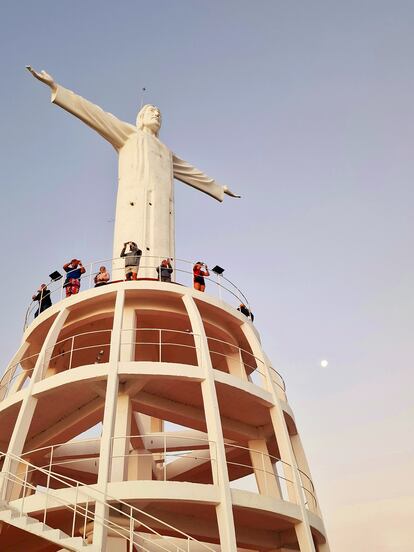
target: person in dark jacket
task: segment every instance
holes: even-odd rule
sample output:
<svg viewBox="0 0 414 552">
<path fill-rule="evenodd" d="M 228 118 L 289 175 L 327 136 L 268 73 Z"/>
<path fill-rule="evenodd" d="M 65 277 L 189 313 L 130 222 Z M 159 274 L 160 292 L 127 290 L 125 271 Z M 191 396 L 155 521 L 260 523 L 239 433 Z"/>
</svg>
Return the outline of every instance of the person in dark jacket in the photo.
<svg viewBox="0 0 414 552">
<path fill-rule="evenodd" d="M 156 268 L 160 281 L 165 282 L 171 282 L 171 277 L 173 270 L 170 259 L 166 259 L 162 260 L 161 264 Z"/>
<path fill-rule="evenodd" d="M 41 313 L 52 305 L 50 294 L 51 292 L 47 289 L 47 285 L 43 283 L 40 286 L 36 294 L 33 295 L 32 298 L 33 301 L 39 301 L 39 308 L 35 311 L 34 316 L 35 318 Z"/>
<path fill-rule="evenodd" d="M 240 304 L 240 305 L 237 310 L 239 311 L 247 317 L 251 319 L 252 323 L 254 320 L 254 316 L 252 312 L 243 304 Z"/>
</svg>

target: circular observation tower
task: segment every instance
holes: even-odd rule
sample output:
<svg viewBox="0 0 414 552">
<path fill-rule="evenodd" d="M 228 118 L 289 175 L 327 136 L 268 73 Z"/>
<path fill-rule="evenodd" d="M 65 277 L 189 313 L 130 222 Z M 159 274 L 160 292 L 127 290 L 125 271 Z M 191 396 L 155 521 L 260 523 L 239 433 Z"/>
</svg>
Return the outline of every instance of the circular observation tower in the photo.
<svg viewBox="0 0 414 552">
<path fill-rule="evenodd" d="M 81 550 L 117 552 L 147 551 L 194 552 L 329 551 L 317 498 L 292 411 L 288 403 L 283 379 L 270 363 L 262 349 L 258 333 L 249 319 L 224 301 L 207 292 L 203 293 L 186 286 L 150 280 L 118 281 L 62 299 L 34 319 L 25 330 L 22 343 L 3 376 L 0 389 L 0 442 L 1 458 L 0 550 L 15 552 Z M 96 437 L 83 435 L 93 427 Z"/>
<path fill-rule="evenodd" d="M 136 126 L 122 120 L 55 82 L 51 75 L 28 68 L 33 75 L 52 90 L 52 102 L 85 123 L 113 146 L 120 160 L 114 230 L 113 257 L 125 253 L 126 243 L 138 245 L 154 262 L 142 259 L 138 275 L 147 279 L 124 282 L 126 259 L 112 261 L 112 284 L 93 289 L 94 265 L 83 275 L 80 293 L 64 298 L 59 289 L 51 289 L 54 304 L 29 323 L 31 312 L 27 315 L 22 343 L 3 375 L 0 386 L 0 552 L 46 552 L 79 551 L 104 552 L 329 552 L 318 502 L 282 377 L 274 370 L 261 347 L 259 336 L 251 321 L 224 300 L 230 293 L 231 301 L 247 302 L 239 290 L 221 277 L 203 293 L 192 288 L 192 266 L 174 261 L 174 274 L 180 283 L 157 281 L 155 269 L 163 258 L 175 259 L 174 178 L 222 202 L 224 196 L 239 197 L 177 155 L 158 139 L 162 119 L 159 109 L 148 104 L 139 111 Z"/>
</svg>

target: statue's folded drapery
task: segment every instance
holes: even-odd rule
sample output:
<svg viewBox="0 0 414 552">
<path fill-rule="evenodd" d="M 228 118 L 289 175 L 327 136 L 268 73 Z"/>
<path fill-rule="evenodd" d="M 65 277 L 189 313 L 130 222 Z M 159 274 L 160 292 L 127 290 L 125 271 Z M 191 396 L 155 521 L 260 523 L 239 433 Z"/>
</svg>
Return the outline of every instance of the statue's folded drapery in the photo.
<svg viewBox="0 0 414 552">
<path fill-rule="evenodd" d="M 119 155 L 119 171 L 113 254 L 114 258 L 118 256 L 124 242 L 131 240 L 135 241 L 143 251 L 144 255 L 158 258 L 175 257 L 174 198 L 173 181 L 174 177 L 222 202 L 227 189 L 199 170 L 177 156 L 152 133 L 120 120 L 110 113 L 106 112 L 96 105 L 60 85 L 56 85 L 56 89 L 52 94 L 52 102 L 74 115 L 98 133 L 114 147 Z"/>
</svg>

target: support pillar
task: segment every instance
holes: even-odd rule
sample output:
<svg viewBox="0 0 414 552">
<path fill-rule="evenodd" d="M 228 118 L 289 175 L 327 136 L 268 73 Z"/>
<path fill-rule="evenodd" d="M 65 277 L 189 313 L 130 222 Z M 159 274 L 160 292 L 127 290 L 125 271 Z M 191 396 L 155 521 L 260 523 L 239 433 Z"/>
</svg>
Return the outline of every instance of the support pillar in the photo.
<svg viewBox="0 0 414 552">
<path fill-rule="evenodd" d="M 214 374 L 211 361 L 208 344 L 201 316 L 193 299 L 190 295 L 183 295 L 183 301 L 188 313 L 195 339 L 199 340 L 199 346 L 197 350 L 197 360 L 204 373 L 204 378 L 201 384 L 208 438 L 215 443 L 215 447 L 210 445 L 210 452 L 212 460 L 213 482 L 219 487 L 220 502 L 216 508 L 217 519 L 219 531 L 221 549 L 227 552 L 237 552 L 237 548 L 232 505 L 232 500 L 230 487 L 221 421 L 215 385 Z"/>
<path fill-rule="evenodd" d="M 125 290 L 120 290 L 117 294 L 115 305 L 108 370 L 106 395 L 100 451 L 100 458 L 98 476 L 98 489 L 103 493 L 99 502 L 96 502 L 95 509 L 95 519 L 93 535 L 93 545 L 100 551 L 107 550 L 107 528 L 103 525 L 102 521 L 108 518 L 108 507 L 105 503 L 106 499 L 107 487 L 110 476 L 112 443 L 113 431 L 115 422 L 116 408 L 119 384 L 118 379 L 118 361 L 120 352 L 121 334 L 125 296 Z"/>
<path fill-rule="evenodd" d="M 25 396 L 24 396 L 8 447 L 7 454 L 12 456 L 6 456 L 1 473 L 14 473 L 19 465 L 18 461 L 12 460 L 12 457 L 20 457 L 22 453 L 30 427 L 33 415 L 35 411 L 38 399 L 33 396 L 33 388 L 36 382 L 41 380 L 43 374 L 52 354 L 52 347 L 55 343 L 69 313 L 68 309 L 63 309 L 57 316 L 48 332 L 43 344 L 34 368 Z M 2 481 L 0 496 L 1 500 L 8 500 L 8 495 L 10 488 L 5 477 Z"/>
<path fill-rule="evenodd" d="M 0 381 L 0 402 L 4 399 L 8 393 L 9 387 L 17 369 L 18 364 L 29 347 L 30 344 L 27 341 L 22 343 L 17 352 L 13 357 L 5 369 L 4 374 Z"/>
<path fill-rule="evenodd" d="M 280 498 L 282 498 L 281 491 L 278 482 L 278 480 L 274 473 L 266 442 L 264 439 L 259 439 L 255 440 L 249 440 L 248 444 L 250 456 L 258 489 L 260 494 Z"/>
<path fill-rule="evenodd" d="M 276 387 L 276 383 L 272 379 L 269 366 L 262 350 L 261 345 L 249 324 L 244 323 L 242 329 L 248 341 L 254 355 L 262 361 L 265 373 L 266 385 L 272 396 L 273 404 L 269 411 L 274 431 L 280 451 L 282 461 L 285 462 L 284 467 L 285 477 L 291 481 L 287 486 L 289 500 L 294 502 L 299 505 L 301 514 L 301 521 L 295 525 L 295 530 L 300 549 L 300 552 L 316 552 L 304 500 L 300 477 L 289 433 L 281 404 Z"/>
<path fill-rule="evenodd" d="M 128 456 L 130 441 L 129 437 L 131 434 L 131 420 L 132 412 L 130 395 L 120 394 L 117 399 L 115 423 L 112 451 L 111 481 L 124 481 L 127 477 Z"/>
</svg>

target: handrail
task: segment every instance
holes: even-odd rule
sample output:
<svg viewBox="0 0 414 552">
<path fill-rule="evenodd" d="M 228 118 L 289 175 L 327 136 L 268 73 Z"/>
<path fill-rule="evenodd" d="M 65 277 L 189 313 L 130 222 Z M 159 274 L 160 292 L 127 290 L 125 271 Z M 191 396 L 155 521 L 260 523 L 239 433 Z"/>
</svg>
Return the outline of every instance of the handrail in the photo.
<svg viewBox="0 0 414 552">
<path fill-rule="evenodd" d="M 112 442 L 119 440 L 130 440 L 139 438 L 147 440 L 152 438 L 161 440 L 161 446 L 156 447 L 157 452 L 140 453 L 139 456 L 155 456 L 160 455 L 165 457 L 184 458 L 199 460 L 205 460 L 209 462 L 212 470 L 216 458 L 210 455 L 206 457 L 193 455 L 194 451 L 190 446 L 180 453 L 173 452 L 179 442 L 204 442 L 204 450 L 215 446 L 215 442 L 204 437 L 194 436 L 176 436 L 171 433 L 159 432 L 152 433 L 112 437 Z M 43 470 L 48 465 L 50 470 L 54 466 L 63 466 L 73 463 L 94 460 L 100 455 L 98 451 L 94 454 L 89 453 L 87 457 L 66 459 L 65 456 L 71 456 L 69 450 L 64 452 L 62 461 L 57 461 L 57 449 L 63 447 L 78 446 L 84 443 L 99 442 L 99 439 L 87 439 L 89 440 L 76 441 L 47 446 L 24 453 L 22 457 L 27 456 L 32 457 L 40 452 L 44 452 L 43 456 L 49 459 L 48 463 L 42 466 Z M 226 459 L 227 465 L 234 465 L 248 468 L 254 471 L 260 471 L 270 476 L 294 485 L 294 482 L 285 475 L 265 469 L 264 458 L 268 458 L 272 466 L 279 462 L 283 467 L 284 471 L 294 469 L 292 465 L 278 457 L 256 449 L 232 443 L 225 443 L 226 452 L 236 449 L 259 455 L 262 459 L 263 468 Z M 297 467 L 299 474 L 309 483 L 310 489 L 303 480 L 301 487 L 304 493 L 308 493 L 314 503 L 315 511 L 317 507 L 317 500 L 312 479 L 304 471 Z M 132 448 L 127 454 L 114 454 L 111 459 L 131 458 Z M 166 481 L 166 466 L 171 464 L 164 463 L 164 481 Z M 267 487 L 267 478 L 265 482 Z"/>
<path fill-rule="evenodd" d="M 246 447 L 234 444 L 226 444 L 225 446 L 226 450 L 234 448 L 243 450 L 260 455 L 262 458 L 262 468 L 255 467 L 251 464 L 245 464 L 228 460 L 227 461 L 227 465 L 238 465 L 236 466 L 251 468 L 252 470 L 262 472 L 276 478 L 283 480 L 288 483 L 294 485 L 294 481 L 273 471 L 266 470 L 264 467 L 263 457 L 267 457 L 272 465 L 279 461 L 283 466 L 284 470 L 288 469 L 292 470 L 293 466 L 279 458 L 259 450 Z M 314 491 L 314 486 L 312 481 L 308 474 L 307 474 L 302 470 L 300 468 L 296 467 L 299 473 L 307 479 L 311 486 L 311 490 L 307 488 L 304 484 L 301 484 L 302 493 L 309 493 L 313 500 L 315 509 L 317 509 L 317 500 Z M 309 507 L 309 503 L 305 500 L 305 506 Z M 265 477 L 265 484 L 267 488 L 267 480 Z"/>
<path fill-rule="evenodd" d="M 53 501 L 57 502 L 63 507 L 73 512 L 72 527 L 70 537 L 75 537 L 76 516 L 80 514 L 84 514 L 82 537 L 85 542 L 86 535 L 86 528 L 89 520 L 93 523 L 97 522 L 120 537 L 128 539 L 133 545 L 134 537 L 134 532 L 135 518 L 130 518 L 132 522 L 132 528 L 129 539 L 126 536 L 124 527 L 116 523 L 112 520 L 96 516 L 96 513 L 89 510 L 89 502 L 98 502 L 95 497 L 90 497 L 90 501 L 86 500 L 86 507 L 76 502 L 74 506 L 54 494 Z M 7 471 L 6 480 L 14 484 L 19 483 L 23 485 L 23 499 L 21 499 L 21 505 L 20 514 L 23 515 L 24 500 L 26 497 L 27 488 L 35 492 L 46 496 L 46 504 L 48 497 L 48 491 L 39 490 L 38 486 L 28 482 L 27 479 L 23 479 Z M 149 530 L 149 532 L 163 539 L 168 539 L 169 537 L 160 534 L 144 523 L 140 519 L 136 521 L 142 526 Z M 140 538 L 145 541 L 149 541 L 151 545 L 154 544 L 161 549 L 170 552 L 170 549 L 163 546 L 140 534 Z M 128 514 L 109 504 L 108 507 L 124 515 Z M 43 523 L 46 524 L 47 516 L 47 505 L 44 510 Z M 144 552 L 150 552 L 149 550 L 140 543 L 140 546 Z M 177 546 L 177 552 L 187 552 L 183 549 Z M 69 488 L 76 488 L 78 495 L 78 485 Z M 0 475 L 4 476 L 4 472 Z"/>
<path fill-rule="evenodd" d="M 208 284 L 208 286 L 213 285 L 212 290 L 218 290 L 219 299 L 222 300 L 221 294 L 221 290 L 223 290 L 239 303 L 244 303 L 250 311 L 248 299 L 242 291 L 229 279 L 221 275 L 214 279 L 212 275 L 204 277 Z M 123 264 L 125 260 L 122 256 L 90 262 L 84 265 L 85 271 L 79 279 L 83 288 L 89 289 L 94 287 L 94 276 L 99 273 L 99 266 L 116 262 L 121 265 L 114 270 L 122 272 L 122 281 L 124 278 L 124 269 Z M 192 286 L 193 280 L 193 268 L 195 261 L 177 258 L 173 260 L 173 268 L 172 283 Z M 138 275 L 141 273 L 152 274 L 153 276 L 142 278 L 145 280 L 155 280 L 162 281 L 161 275 L 161 271 L 157 274 L 156 268 L 160 265 L 162 260 L 166 257 L 142 255 L 139 267 Z M 63 299 L 64 284 L 66 274 L 57 281 L 53 281 L 48 284 L 48 288 L 52 296 L 56 298 L 56 294 L 60 294 L 59 300 Z M 39 305 L 39 301 L 31 301 L 26 311 L 24 325 L 24 330 L 29 326 L 29 317 Z M 120 280 L 116 274 L 115 282 Z M 109 281 L 107 286 L 114 282 Z M 227 285 L 222 284 L 224 280 Z"/>
<path fill-rule="evenodd" d="M 209 461 L 213 471 L 213 463 L 217 460 L 210 455 L 207 457 L 192 455 L 193 451 L 190 444 L 184 451 L 174 451 L 177 446 L 177 441 L 185 445 L 189 442 L 197 441 L 203 443 L 202 447 L 196 445 L 196 450 L 208 450 L 212 447 L 215 447 L 215 442 L 202 437 L 178 436 L 168 433 L 160 432 L 135 435 L 121 436 L 116 436 L 111 438 L 112 442 L 122 439 L 130 441 L 133 439 L 161 439 L 162 445 L 159 451 L 153 452 L 134 454 L 132 449 L 127 454 L 113 454 L 111 459 L 130 458 L 137 456 L 164 456 L 164 458 L 190 458 L 196 460 L 204 460 Z M 42 452 L 42 457 L 46 459 L 49 458 L 45 464 L 38 466 L 44 469 L 61 466 L 65 467 L 71 464 L 91 461 L 99 458 L 99 450 L 94 453 L 89 453 L 86 457 L 80 453 L 80 457 L 74 456 L 70 458 L 64 458 L 67 456 L 72 456 L 69 451 L 60 460 L 59 453 L 59 449 L 65 447 L 70 449 L 71 444 L 75 447 L 85 443 L 100 443 L 100 439 L 92 439 L 62 443 L 43 447 L 22 453 L 22 459 L 26 456 L 32 458 Z M 166 481 L 166 466 L 169 464 L 164 462 L 164 481 Z"/>
<path fill-rule="evenodd" d="M 0 391 L 3 386 L 1 383 L 4 379 L 6 375 L 20 364 L 25 361 L 39 356 L 39 353 L 35 353 L 35 354 L 30 355 L 21 359 L 17 362 L 8 368 L 2 375 L 0 381 Z"/>
<path fill-rule="evenodd" d="M 137 434 L 122 436 L 116 436 L 112 437 L 113 440 L 120 439 L 150 438 L 169 438 L 173 440 L 194 441 L 202 441 L 207 444 L 216 442 L 203 437 L 199 436 L 193 436 L 175 435 L 171 432 L 151 432 L 153 433 Z M 78 445 L 87 443 L 100 442 L 101 438 L 93 438 L 89 439 L 86 439 L 67 441 L 52 445 L 48 445 L 27 451 L 24 452 L 22 456 L 32 456 L 42 451 L 50 450 L 69 445 Z"/>
<path fill-rule="evenodd" d="M 158 518 L 120 499 L 106 495 L 96 487 L 91 494 L 87 494 L 87 487 L 77 480 L 66 476 L 58 476 L 53 472 L 37 466 L 25 460 L 21 457 L 8 453 L 0 453 L 0 459 L 9 457 L 12 461 L 21 463 L 41 473 L 47 477 L 47 483 L 46 492 L 27 482 L 27 476 L 24 480 L 9 472 L 1 472 L 0 476 L 5 477 L 10 481 L 14 478 L 21 481 L 24 485 L 24 492 L 21 507 L 21 513 L 23 513 L 25 494 L 27 486 L 42 494 L 46 494 L 46 500 L 49 494 L 57 501 L 63 502 L 63 505 L 74 511 L 74 520 L 72 526 L 72 536 L 75 528 L 76 512 L 83 509 L 88 515 L 88 504 L 92 502 L 104 504 L 111 510 L 116 512 L 127 518 L 130 522 L 128 526 L 134 528 L 136 521 L 153 534 L 164 539 L 166 537 L 143 522 L 132 516 L 132 512 L 138 513 L 142 516 L 146 516 L 152 520 L 171 530 L 190 541 L 195 542 L 211 552 L 215 552 L 215 550 L 207 545 L 184 532 Z M 54 493 L 49 493 L 50 489 L 50 479 L 66 484 L 67 488 L 71 488 L 76 490 L 76 496 L 75 503 L 73 508 Z M 124 537 L 125 528 L 109 519 L 101 518 L 100 522 L 110 529 L 114 526 L 120 531 L 120 536 Z M 79 486 L 82 486 L 81 494 L 86 495 L 86 501 L 87 507 L 85 508 L 78 504 Z M 130 515 L 118 507 L 109 503 L 112 501 L 118 505 L 125 506 L 129 509 Z M 87 515 L 85 519 L 85 525 L 88 518 L 93 522 L 97 518 L 94 512 L 92 517 Z M 43 523 L 46 523 L 47 509 L 47 499 L 46 502 Z M 96 499 L 96 495 L 104 495 L 105 500 Z M 133 541 L 133 532 L 130 528 L 130 535 L 129 540 Z M 179 551 L 185 552 L 184 549 L 178 548 Z"/>
<path fill-rule="evenodd" d="M 70 355 L 69 364 L 65 369 L 70 369 L 74 368 L 72 362 L 74 353 L 81 351 L 86 351 L 92 349 L 99 349 L 111 346 L 110 339 L 112 329 L 104 329 L 102 330 L 91 331 L 70 335 L 47 348 L 48 351 L 57 349 L 61 344 L 69 343 L 71 347 L 66 350 L 57 351 L 56 354 L 50 357 L 49 363 L 60 358 Z M 133 344 L 142 346 L 151 345 L 156 345 L 160 348 L 174 346 L 196 350 L 198 346 L 195 341 L 195 339 L 200 336 L 196 333 L 166 328 L 125 328 L 120 331 L 124 334 L 126 332 L 158 332 L 160 336 L 160 341 L 147 341 L 134 339 L 134 341 L 122 341 L 121 346 L 129 345 Z M 107 342 L 92 343 L 91 345 L 86 345 L 79 347 L 75 347 L 75 342 L 77 338 L 81 338 L 88 335 L 105 333 L 110 333 Z M 163 342 L 161 336 L 164 334 L 177 334 L 194 338 L 194 345 L 190 344 L 170 342 Z M 99 363 L 101 358 L 96 357 L 94 363 Z"/>
<path fill-rule="evenodd" d="M 111 344 L 112 328 L 107 328 L 68 335 L 46 348 L 44 370 L 46 366 L 46 361 L 49 367 L 62 359 L 61 370 L 68 370 L 82 365 L 106 362 Z M 120 355 L 123 346 L 132 345 L 141 346 L 143 351 L 146 346 L 158 346 L 157 360 L 161 362 L 169 362 L 168 350 L 172 347 L 178 347 L 184 350 L 198 351 L 200 346 L 199 341 L 200 335 L 191 331 L 177 330 L 172 328 L 135 327 L 121 329 L 122 335 L 127 336 L 129 331 L 132 335 L 129 341 L 121 340 Z M 242 379 L 266 389 L 266 366 L 264 361 L 246 349 L 233 343 L 213 337 L 207 337 L 209 349 L 213 364 L 216 369 L 214 355 L 220 356 L 233 363 L 238 362 L 240 370 L 236 375 Z M 36 359 L 40 353 L 36 353 L 23 358 L 8 368 L 0 380 L 0 402 L 7 396 L 15 381 L 24 374 L 29 378 L 34 368 L 23 370 L 18 368 L 22 363 Z M 286 400 L 286 388 L 283 378 L 273 367 L 269 366 L 271 379 L 280 388 L 282 400 Z M 82 346 L 77 346 L 76 340 L 98 337 L 96 343 L 87 340 Z M 194 365 L 196 359 L 191 360 L 188 356 L 180 358 L 186 364 Z M 154 339 L 146 341 L 146 334 L 151 335 L 151 331 L 158 336 Z M 172 341 L 164 340 L 164 336 L 178 336 Z M 235 355 L 229 355 L 225 348 L 229 348 Z M 80 359 L 75 353 L 87 354 Z M 12 377 L 8 378 L 14 369 L 16 372 Z M 260 374 L 261 378 L 254 378 L 254 374 Z M 91 355 L 90 351 L 96 350 L 96 354 Z M 224 349 L 220 350 L 215 344 L 219 345 Z M 231 369 L 229 364 L 226 369 Z M 87 361 L 88 356 L 92 358 Z M 69 361 L 63 360 L 69 358 Z M 26 382 L 22 381 L 22 385 Z"/>
<path fill-rule="evenodd" d="M 241 356 L 240 360 L 243 365 L 247 366 L 252 369 L 251 373 L 258 372 L 265 379 L 265 372 L 264 368 L 265 364 L 263 360 L 256 356 L 251 352 L 233 343 L 227 342 L 220 339 L 207 336 L 207 340 L 217 342 L 227 346 L 233 347 L 234 349 L 238 350 Z M 280 379 L 282 383 L 277 382 L 279 381 L 274 381 L 281 389 L 285 394 L 286 390 L 286 386 L 283 378 L 278 371 L 273 368 L 274 367 L 269 366 L 270 370 L 274 372 Z M 252 366 L 247 363 L 242 357 L 243 354 L 247 355 L 254 359 L 256 363 L 256 366 Z M 214 351 L 210 350 L 210 353 L 212 353 L 227 357 L 228 355 L 219 351 Z M 259 367 L 260 364 L 261 370 Z"/>
</svg>

